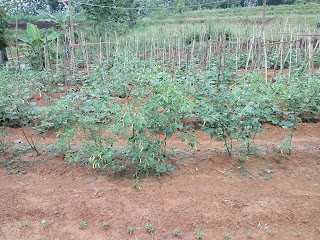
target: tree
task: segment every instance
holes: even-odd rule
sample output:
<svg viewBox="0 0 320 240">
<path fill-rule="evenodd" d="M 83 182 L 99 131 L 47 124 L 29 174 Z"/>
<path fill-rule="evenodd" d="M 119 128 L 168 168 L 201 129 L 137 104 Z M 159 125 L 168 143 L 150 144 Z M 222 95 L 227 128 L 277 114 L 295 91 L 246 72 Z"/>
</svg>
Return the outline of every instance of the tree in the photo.
<svg viewBox="0 0 320 240">
<path fill-rule="evenodd" d="M 36 11 L 40 9 L 46 9 L 48 5 L 48 0 L 0 0 L 0 7 L 1 7 L 6 10 L 8 14 L 12 15 L 16 14 L 21 13 L 28 15 L 36 15 Z"/>
<path fill-rule="evenodd" d="M 179 0 L 177 6 L 177 12 L 180 13 L 184 12 L 185 10 L 185 1 L 183 0 Z"/>
<path fill-rule="evenodd" d="M 63 8 L 64 10 L 64 8 L 63 4 L 59 3 L 58 0 L 48 0 L 47 4 L 48 4 L 49 11 L 52 13 L 55 13 L 61 11 Z"/>
<path fill-rule="evenodd" d="M 7 45 L 4 34 L 5 30 L 8 26 L 8 23 L 5 11 L 4 10 L 0 8 L 0 42 L 1 60 L 1 64 L 5 64 L 7 61 L 8 60 L 6 55 L 6 51 L 5 49 Z"/>
<path fill-rule="evenodd" d="M 140 1 L 132 0 L 90 0 L 85 3 L 81 4 L 89 20 L 92 20 L 99 23 L 104 22 L 115 22 L 136 21 Z"/>
</svg>

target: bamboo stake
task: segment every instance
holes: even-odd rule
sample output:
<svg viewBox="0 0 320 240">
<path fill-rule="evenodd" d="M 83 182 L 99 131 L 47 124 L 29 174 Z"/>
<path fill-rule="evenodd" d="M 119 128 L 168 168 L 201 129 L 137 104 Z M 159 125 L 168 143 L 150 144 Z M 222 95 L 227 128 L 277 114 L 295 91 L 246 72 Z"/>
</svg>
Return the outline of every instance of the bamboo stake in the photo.
<svg viewBox="0 0 320 240">
<path fill-rule="evenodd" d="M 56 53 L 56 73 L 58 73 L 59 67 L 59 37 L 57 38 Z"/>
<path fill-rule="evenodd" d="M 44 49 L 45 53 L 44 51 L 45 63 L 45 67 L 48 71 L 50 68 L 50 56 L 48 42 L 47 34 L 46 33 L 45 40 L 45 47 Z"/>
<path fill-rule="evenodd" d="M 16 24 L 15 28 L 16 36 L 15 42 L 16 40 L 16 56 L 18 68 L 20 69 L 20 62 L 19 55 L 18 40 L 18 21 L 16 16 Z"/>
<path fill-rule="evenodd" d="M 212 51 L 212 47 L 211 36 L 209 42 L 209 47 L 208 62 L 208 66 L 210 69 L 211 65 L 211 59 Z"/>
<path fill-rule="evenodd" d="M 165 65 L 166 51 L 166 38 L 164 38 L 163 52 L 162 55 L 163 53 L 162 59 L 163 57 L 163 65 Z"/>
<path fill-rule="evenodd" d="M 180 71 L 181 69 L 181 51 L 180 42 L 180 38 L 178 38 L 178 65 Z"/>
<path fill-rule="evenodd" d="M 263 31 L 263 36 L 262 34 L 264 46 L 263 49 L 264 47 L 264 51 L 265 67 L 265 81 L 267 85 L 268 81 L 268 74 L 267 59 L 267 47 L 265 43 L 265 34 Z"/>
<path fill-rule="evenodd" d="M 152 60 L 154 53 L 153 55 L 154 50 L 153 43 L 153 35 L 152 37 L 150 47 L 150 55 L 149 53 L 150 57 L 149 55 L 151 61 L 151 58 Z"/>
<path fill-rule="evenodd" d="M 238 54 L 239 44 L 236 44 L 236 53 L 235 51 L 236 57 L 236 71 L 238 71 Z M 240 40 L 238 36 L 237 38 L 237 42 L 240 43 Z"/>
<path fill-rule="evenodd" d="M 154 36 L 152 36 L 152 40 L 153 52 L 153 56 L 155 60 L 156 58 L 156 49 L 157 51 L 156 46 L 156 41 Z"/>
<path fill-rule="evenodd" d="M 283 73 L 284 62 L 283 61 L 283 46 L 284 48 L 283 39 L 283 35 L 281 35 L 280 51 L 280 73 Z"/>
<path fill-rule="evenodd" d="M 314 63 L 313 59 L 314 55 L 316 52 L 320 42 L 320 40 L 317 40 L 317 42 L 314 49 L 313 48 L 311 59 L 312 57 L 312 68 L 313 72 L 312 70 L 312 76 L 313 76 L 315 68 L 314 67 Z"/>
<path fill-rule="evenodd" d="M 257 42 L 255 41 L 255 37 L 253 40 L 254 42 L 253 46 L 254 48 L 252 52 L 252 56 L 251 54 L 252 58 L 252 62 L 251 66 L 252 64 L 251 69 L 254 70 L 255 70 L 256 66 L 256 62 L 254 61 L 255 55 L 254 53 L 256 53 L 257 47 Z"/>
<path fill-rule="evenodd" d="M 296 56 L 295 61 L 297 65 L 298 62 L 298 48 L 300 44 L 298 41 L 298 33 L 297 31 L 296 39 L 295 54 Z"/>
<path fill-rule="evenodd" d="M 252 50 L 253 46 L 254 36 L 250 39 L 250 46 L 247 59 L 245 70 L 247 72 L 249 64 L 250 57 Z"/>
<path fill-rule="evenodd" d="M 100 41 L 99 44 L 100 42 L 99 47 L 99 62 L 101 69 L 103 66 L 103 61 L 102 46 L 102 41 L 100 37 Z"/>
<path fill-rule="evenodd" d="M 89 74 L 89 66 L 88 57 L 87 48 L 86 41 L 84 35 L 83 36 L 83 55 L 86 68 L 86 73 Z"/>
<path fill-rule="evenodd" d="M 225 70 L 226 54 L 226 40 L 225 29 L 223 30 L 222 47 L 222 82 L 225 82 Z"/>
<path fill-rule="evenodd" d="M 191 52 L 191 65 L 193 65 L 194 57 L 195 44 L 195 40 L 194 38 L 192 47 Z"/>
<path fill-rule="evenodd" d="M 308 46 L 308 54 L 309 52 L 308 56 L 310 57 L 308 57 L 309 73 L 312 77 L 313 74 L 312 71 L 312 37 L 310 36 L 308 38 L 309 41 L 307 42 L 309 43 Z M 308 33 L 310 34 L 310 32 Z"/>
<path fill-rule="evenodd" d="M 108 64 L 109 60 L 109 49 L 108 44 L 109 46 L 108 41 L 108 36 L 106 31 L 105 33 L 105 41 L 106 55 L 106 61 Z"/>
<path fill-rule="evenodd" d="M 168 39 L 169 45 L 169 55 L 168 56 L 169 60 L 168 60 L 170 64 L 171 60 L 171 43 L 170 39 Z"/>
<path fill-rule="evenodd" d="M 72 46 L 72 41 L 70 37 L 69 40 L 69 44 L 71 51 L 69 52 L 70 56 L 70 61 L 69 63 L 72 70 L 73 77 L 75 74 L 75 52 L 76 50 L 74 46 Z M 71 34 L 70 31 L 69 33 Z"/>
<path fill-rule="evenodd" d="M 292 58 L 292 47 L 293 43 L 291 43 L 290 45 L 290 49 L 289 52 L 290 50 L 289 65 L 289 79 L 291 75 Z M 293 39 L 293 34 L 291 31 L 290 41 L 294 40 Z"/>
<path fill-rule="evenodd" d="M 220 36 L 219 46 L 218 49 L 219 61 L 218 74 L 217 79 L 217 83 L 220 84 L 220 79 L 222 64 L 222 57 L 221 48 L 222 40 L 222 36 Z"/>
</svg>

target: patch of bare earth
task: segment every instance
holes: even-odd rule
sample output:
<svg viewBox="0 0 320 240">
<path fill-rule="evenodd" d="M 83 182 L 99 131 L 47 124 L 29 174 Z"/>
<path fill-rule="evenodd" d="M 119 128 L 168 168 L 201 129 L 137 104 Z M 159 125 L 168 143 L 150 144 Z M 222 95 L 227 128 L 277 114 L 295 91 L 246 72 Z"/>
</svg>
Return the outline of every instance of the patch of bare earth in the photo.
<svg viewBox="0 0 320 240">
<path fill-rule="evenodd" d="M 137 183 L 142 191 L 137 191 L 130 178 L 121 179 L 93 170 L 88 166 L 70 165 L 60 156 L 46 154 L 36 157 L 31 150 L 26 150 L 23 138 L 19 129 L 12 129 L 13 139 L 22 139 L 22 143 L 13 145 L 11 154 L 0 156 L 0 239 L 115 239 L 176 239 L 172 233 L 173 229 L 179 229 L 182 235 L 180 239 L 195 239 L 196 232 L 203 231 L 205 240 L 225 239 L 225 234 L 230 234 L 231 239 L 247 239 L 249 234 L 254 239 L 281 239 L 285 240 L 296 239 L 320 240 L 320 123 L 300 124 L 293 138 L 293 154 L 285 159 L 276 152 L 277 146 L 288 131 L 269 126 L 269 130 L 259 136 L 257 140 L 262 156 L 250 156 L 250 159 L 239 162 L 237 154 L 232 160 L 222 151 L 224 143 L 211 140 L 206 134 L 198 132 L 198 139 L 201 143 L 197 151 L 192 151 L 175 136 L 169 143 L 170 147 L 177 148 L 171 158 L 175 163 L 176 170 L 170 175 L 166 175 L 160 180 L 154 177 L 142 179 Z M 55 142 L 54 134 L 50 134 L 43 143 L 51 144 Z M 152 224 L 156 229 L 151 235 L 145 228 L 146 223 Z M 85 221 L 88 225 L 83 229 L 79 229 L 79 221 Z M 102 227 L 104 220 L 111 224 L 107 230 Z M 50 222 L 51 226 L 47 228 L 42 225 L 42 220 Z M 135 228 L 130 236 L 127 230 L 128 225 Z M 26 221 L 30 222 L 28 226 L 19 226 Z"/>
</svg>

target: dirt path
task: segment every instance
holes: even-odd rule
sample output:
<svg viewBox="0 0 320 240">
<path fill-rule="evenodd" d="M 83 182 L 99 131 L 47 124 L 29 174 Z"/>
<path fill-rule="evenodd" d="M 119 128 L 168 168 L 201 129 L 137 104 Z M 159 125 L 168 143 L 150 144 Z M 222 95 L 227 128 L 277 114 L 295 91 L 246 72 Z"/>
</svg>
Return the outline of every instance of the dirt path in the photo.
<svg viewBox="0 0 320 240">
<path fill-rule="evenodd" d="M 294 150 L 291 157 L 284 159 L 274 151 L 287 131 L 272 127 L 256 140 L 261 149 L 262 157 L 250 156 L 249 160 L 238 162 L 236 156 L 232 161 L 222 152 L 223 142 L 211 141 L 207 135 L 199 132 L 198 139 L 202 143 L 195 152 L 189 150 L 187 146 L 181 144 L 178 136 L 170 141 L 170 147 L 177 148 L 175 162 L 176 170 L 169 176 L 164 176 L 160 181 L 152 176 L 138 182 L 141 191 L 137 191 L 130 179 L 116 179 L 107 174 L 95 172 L 88 166 L 70 165 L 60 156 L 42 155 L 36 158 L 31 151 L 21 151 L 9 161 L 0 156 L 0 239 L 121 239 L 178 239 L 171 233 L 175 229 L 180 229 L 182 239 L 195 239 L 196 232 L 203 231 L 205 240 L 226 239 L 230 235 L 231 239 L 247 239 L 250 235 L 252 239 L 301 239 L 316 240 L 320 238 L 320 123 L 313 124 L 300 124 L 294 136 L 293 144 Z M 148 222 L 156 228 L 152 234 L 148 233 L 145 226 Z M 15 139 L 23 139 L 19 133 L 20 129 L 13 129 Z M 79 221 L 85 221 L 88 225 L 83 229 L 79 229 Z M 50 222 L 51 226 L 47 228 L 42 226 L 43 219 Z M 102 227 L 104 220 L 111 224 L 107 230 Z M 127 230 L 128 225 L 135 228 L 130 236 Z M 53 143 L 55 138 L 46 138 L 47 143 Z M 15 149 L 23 148 L 24 144 L 18 144 Z M 30 226 L 19 226 L 27 221 Z"/>
</svg>

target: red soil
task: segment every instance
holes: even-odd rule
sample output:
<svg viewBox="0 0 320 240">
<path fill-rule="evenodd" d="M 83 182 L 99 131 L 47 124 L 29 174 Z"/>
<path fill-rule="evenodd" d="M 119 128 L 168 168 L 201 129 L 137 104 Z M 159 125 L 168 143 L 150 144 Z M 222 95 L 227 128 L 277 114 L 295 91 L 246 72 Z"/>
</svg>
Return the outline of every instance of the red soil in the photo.
<svg viewBox="0 0 320 240">
<path fill-rule="evenodd" d="M 36 157 L 32 150 L 26 150 L 26 141 L 22 138 L 21 129 L 11 129 L 12 140 L 22 139 L 22 143 L 18 143 L 9 149 L 10 153 L 5 156 L 0 156 L 0 235 L 0 239 L 149 239 L 176 239 L 172 233 L 173 229 L 179 229 L 182 234 L 182 239 L 195 239 L 195 233 L 203 230 L 205 240 L 225 239 L 225 233 L 229 233 L 232 239 L 247 239 L 248 229 L 252 239 L 301 239 L 320 239 L 320 177 L 320 123 L 313 124 L 300 124 L 294 135 L 293 142 L 293 154 L 285 160 L 275 150 L 288 131 L 269 126 L 269 130 L 259 136 L 257 140 L 262 157 L 250 156 L 249 160 L 240 163 L 236 154 L 231 160 L 226 153 L 222 153 L 223 142 L 213 141 L 206 134 L 199 132 L 197 137 L 201 144 L 196 151 L 192 151 L 175 136 L 169 141 L 169 147 L 177 148 L 176 155 L 169 159 L 175 162 L 176 170 L 170 175 L 166 175 L 160 180 L 154 177 L 145 178 L 138 182 L 141 191 L 137 192 L 130 178 L 117 178 L 84 166 L 68 164 L 61 156 L 46 154 Z M 48 144 L 58 141 L 52 133 L 39 143 Z M 155 230 L 153 234 L 148 233 L 145 227 L 146 223 L 154 224 Z M 5 161 L 10 157 L 17 160 L 10 165 L 4 166 Z M 88 225 L 83 229 L 79 229 L 79 221 L 85 221 Z M 48 228 L 42 226 L 42 220 L 49 221 L 52 225 Z M 110 224 L 109 229 L 104 229 L 101 224 L 107 220 Z M 127 226 L 134 227 L 132 235 L 128 235 Z M 24 227 L 18 225 L 28 220 L 31 225 Z"/>
</svg>

